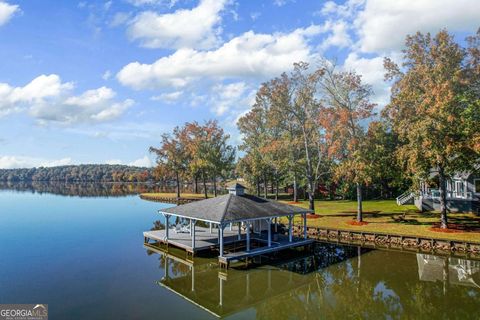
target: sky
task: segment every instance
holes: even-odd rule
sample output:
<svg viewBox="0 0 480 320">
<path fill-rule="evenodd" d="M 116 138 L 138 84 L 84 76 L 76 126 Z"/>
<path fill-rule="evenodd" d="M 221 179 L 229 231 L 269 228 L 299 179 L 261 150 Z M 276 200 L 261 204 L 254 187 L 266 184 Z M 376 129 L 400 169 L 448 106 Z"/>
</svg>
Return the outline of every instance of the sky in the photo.
<svg viewBox="0 0 480 320">
<path fill-rule="evenodd" d="M 480 28 L 480 0 L 355 0 L 339 1 L 301 0 L 166 0 L 30 1 L 0 0 L 0 168 L 10 168 L 88 163 L 124 164 L 150 167 L 156 161 L 147 148 L 159 145 L 161 135 L 186 122 L 216 119 L 231 137 L 231 143 L 237 145 L 241 141 L 235 122 L 252 107 L 256 91 L 261 83 L 292 69 L 293 62 L 306 61 L 313 65 L 323 58 L 335 60 L 340 69 L 357 71 L 373 89 L 378 111 L 389 101 L 389 84 L 384 82 L 383 58 L 387 56 L 399 61 L 405 36 L 418 31 L 435 33 L 445 27 L 460 41 Z"/>
</svg>

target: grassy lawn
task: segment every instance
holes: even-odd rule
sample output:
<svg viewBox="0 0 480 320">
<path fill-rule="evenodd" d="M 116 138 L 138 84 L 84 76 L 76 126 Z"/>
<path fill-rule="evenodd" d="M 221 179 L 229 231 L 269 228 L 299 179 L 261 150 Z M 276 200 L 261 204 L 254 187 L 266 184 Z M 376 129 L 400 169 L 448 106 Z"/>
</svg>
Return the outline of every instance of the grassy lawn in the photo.
<svg viewBox="0 0 480 320">
<path fill-rule="evenodd" d="M 467 231 L 451 233 L 438 232 L 430 230 L 433 224 L 438 223 L 440 218 L 440 214 L 436 212 L 429 212 L 421 213 L 417 211 L 415 206 L 411 205 L 403 206 L 398 206 L 394 200 L 364 201 L 363 205 L 364 213 L 364 221 L 368 222 L 368 225 L 358 226 L 351 225 L 347 223 L 356 217 L 356 201 L 351 201 L 342 200 L 340 201 L 315 201 L 315 212 L 322 217 L 315 219 L 307 219 L 307 225 L 312 226 L 346 229 L 357 231 L 387 232 L 386 233 L 437 238 L 476 242 L 480 242 L 480 217 L 470 213 L 463 214 L 449 213 L 449 223 L 459 224 L 466 228 Z M 304 207 L 308 207 L 308 202 L 302 200 L 298 205 Z M 302 220 L 298 216 L 295 220 L 295 224 L 301 224 Z"/>
<path fill-rule="evenodd" d="M 386 232 L 392 234 L 458 240 L 463 241 L 480 242 L 480 217 L 470 213 L 463 214 L 449 213 L 449 223 L 459 224 L 467 229 L 461 232 L 449 233 L 440 232 L 429 230 L 432 226 L 440 221 L 440 214 L 437 212 L 428 212 L 422 213 L 418 212 L 416 207 L 412 205 L 398 206 L 394 200 L 371 200 L 363 202 L 364 220 L 369 224 L 361 226 L 355 226 L 347 223 L 356 217 L 356 202 L 347 200 L 324 200 L 320 201 L 315 201 L 315 212 L 322 217 L 315 219 L 307 219 L 308 226 L 334 228 L 356 231 Z M 175 198 L 177 193 L 145 193 L 141 196 L 154 198 L 156 197 Z M 181 198 L 204 198 L 204 194 L 182 193 Z M 301 201 L 295 205 L 308 208 L 308 201 Z M 297 217 L 294 223 L 299 224 L 303 223 L 300 217 Z M 282 222 L 286 224 L 288 219 L 283 219 Z M 291 203 L 286 200 L 281 200 L 286 203 Z M 214 197 L 210 193 L 208 197 Z"/>
<path fill-rule="evenodd" d="M 141 196 L 147 198 L 151 197 L 152 198 L 162 197 L 167 198 L 176 198 L 176 193 L 142 193 Z M 186 193 L 181 193 L 180 196 L 182 198 L 187 198 L 202 199 L 204 198 L 204 194 Z M 208 198 L 213 197 L 213 194 L 208 194 Z"/>
</svg>

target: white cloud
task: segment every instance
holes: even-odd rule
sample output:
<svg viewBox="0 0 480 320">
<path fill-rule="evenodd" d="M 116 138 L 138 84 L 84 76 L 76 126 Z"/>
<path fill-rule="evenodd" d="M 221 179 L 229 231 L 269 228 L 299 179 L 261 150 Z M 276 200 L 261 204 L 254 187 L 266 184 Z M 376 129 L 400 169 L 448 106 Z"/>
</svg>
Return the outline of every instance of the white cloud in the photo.
<svg viewBox="0 0 480 320">
<path fill-rule="evenodd" d="M 364 9 L 358 13 L 354 23 L 359 35 L 359 47 L 364 52 L 376 52 L 381 53 L 399 49 L 403 46 L 406 34 L 413 34 L 418 31 L 435 33 L 445 27 L 451 32 L 465 31 L 472 32 L 479 28 L 480 14 L 480 1 L 476 0 L 424 0 L 420 1 L 402 0 L 391 1 L 377 0 L 367 0 Z"/>
<path fill-rule="evenodd" d="M 55 166 L 68 165 L 73 163 L 72 159 L 68 157 L 60 159 L 48 159 L 32 157 L 22 156 L 0 156 L 0 168 L 3 169 L 24 168 L 39 167 L 51 167 Z"/>
<path fill-rule="evenodd" d="M 65 124 L 74 124 L 80 122 L 100 122 L 110 120 L 120 115 L 129 107 L 133 104 L 133 101 L 128 99 L 120 102 L 113 100 L 116 94 L 112 89 L 105 87 L 87 91 L 77 96 L 70 94 L 74 86 L 71 82 L 63 83 L 58 75 L 53 74 L 39 76 L 23 87 L 13 87 L 6 83 L 0 83 L 0 116 L 25 110 L 38 121 L 43 124 L 50 122 L 55 122 Z"/>
<path fill-rule="evenodd" d="M 390 87 L 384 80 L 385 71 L 383 65 L 383 58 L 379 57 L 367 58 L 361 57 L 356 53 L 350 53 L 345 60 L 343 68 L 347 71 L 356 71 L 356 73 L 362 75 L 362 81 L 372 86 L 375 95 L 372 100 L 373 102 L 377 103 L 379 108 L 383 108 L 388 103 L 390 94 Z"/>
<path fill-rule="evenodd" d="M 58 75 L 53 74 L 51 75 L 43 75 L 39 76 L 23 87 L 13 87 L 6 83 L 0 83 L 0 116 L 4 116 L 13 112 L 17 112 L 23 109 L 27 106 L 30 106 L 41 103 L 46 99 L 58 97 L 64 92 L 69 90 L 74 87 L 72 83 L 62 83 Z"/>
<path fill-rule="evenodd" d="M 261 15 L 261 13 L 259 12 L 251 12 L 250 14 L 250 18 L 254 21 L 256 21 Z"/>
<path fill-rule="evenodd" d="M 109 24 L 110 27 L 116 27 L 125 24 L 130 20 L 131 16 L 131 14 L 129 13 L 121 12 L 117 12 L 113 17 Z"/>
<path fill-rule="evenodd" d="M 108 159 L 110 160 L 106 160 L 105 163 L 106 164 L 113 165 L 118 164 L 122 164 L 122 161 L 119 159 Z"/>
<path fill-rule="evenodd" d="M 143 167 L 151 167 L 153 166 L 153 162 L 152 161 L 149 157 L 145 155 L 144 157 L 137 159 L 127 164 L 130 166 Z"/>
<path fill-rule="evenodd" d="M 173 91 L 175 92 L 164 93 L 160 95 L 151 97 L 151 100 L 156 101 L 162 101 L 167 103 L 171 103 L 176 101 L 183 95 L 183 91 Z"/>
<path fill-rule="evenodd" d="M 218 45 L 221 28 L 219 25 L 221 21 L 221 12 L 225 6 L 228 0 L 201 0 L 198 6 L 191 9 L 179 9 L 172 13 L 161 14 L 151 11 L 146 11 L 139 14 L 130 22 L 127 32 L 131 40 L 139 40 L 142 46 L 153 48 L 192 48 L 207 49 Z"/>
<path fill-rule="evenodd" d="M 111 71 L 109 70 L 107 70 L 107 72 L 106 70 L 102 76 L 102 79 L 106 81 L 110 79 L 112 75 Z"/>
<path fill-rule="evenodd" d="M 295 0 L 273 0 L 273 4 L 276 6 L 281 7 L 285 5 L 290 2 L 295 2 Z"/>
<path fill-rule="evenodd" d="M 128 2 L 135 6 L 139 7 L 142 6 L 152 6 L 165 5 L 169 7 L 173 7 L 178 1 L 179 0 L 128 0 Z"/>
<path fill-rule="evenodd" d="M 181 87 L 201 78 L 243 78 L 247 77 L 259 79 L 274 76 L 291 69 L 293 63 L 300 61 L 311 61 L 313 57 L 309 43 L 310 38 L 322 32 L 321 27 L 313 25 L 303 29 L 297 29 L 290 33 L 260 34 L 249 31 L 225 43 L 218 49 L 207 51 L 199 51 L 191 49 L 181 49 L 169 56 L 163 57 L 152 64 L 142 64 L 138 62 L 133 62 L 123 67 L 117 75 L 117 79 L 124 85 L 137 89 L 151 89 L 169 87 Z"/>
<path fill-rule="evenodd" d="M 110 9 L 113 3 L 113 1 L 108 1 L 104 3 L 104 9 L 107 11 Z"/>
<path fill-rule="evenodd" d="M 212 89 L 212 97 L 211 102 L 212 108 L 211 110 L 218 116 L 224 115 L 228 111 L 233 108 L 234 108 L 249 102 L 244 101 L 244 97 L 247 90 L 247 86 L 245 82 L 235 82 L 237 83 L 223 84 L 219 84 L 215 85 Z"/>
<path fill-rule="evenodd" d="M 349 47 L 353 43 L 348 32 L 350 27 L 348 23 L 342 20 L 338 20 L 334 21 L 328 20 L 322 27 L 324 30 L 324 32 L 328 32 L 330 33 L 322 42 L 320 46 L 320 50 L 324 51 L 333 46 L 341 48 Z"/>
<path fill-rule="evenodd" d="M 333 15 L 340 18 L 350 18 L 355 15 L 356 11 L 365 3 L 365 0 L 349 0 L 342 4 L 338 4 L 333 1 L 326 1 L 319 13 L 315 11 L 315 15 L 319 14 L 324 16 Z"/>
<path fill-rule="evenodd" d="M 12 18 L 15 13 L 20 11 L 20 9 L 18 5 L 13 5 L 6 2 L 4 2 L 0 1 L 0 26 L 4 25 L 5 24 Z"/>
</svg>

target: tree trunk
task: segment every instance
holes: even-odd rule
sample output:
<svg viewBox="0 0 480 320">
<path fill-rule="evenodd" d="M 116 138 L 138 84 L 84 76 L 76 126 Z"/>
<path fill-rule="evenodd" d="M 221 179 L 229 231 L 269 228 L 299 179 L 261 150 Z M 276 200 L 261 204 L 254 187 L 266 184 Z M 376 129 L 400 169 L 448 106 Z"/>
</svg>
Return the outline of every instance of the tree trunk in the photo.
<svg viewBox="0 0 480 320">
<path fill-rule="evenodd" d="M 197 194 L 198 192 L 198 176 L 196 173 L 194 176 L 194 193 Z"/>
<path fill-rule="evenodd" d="M 271 182 L 270 189 L 270 193 L 273 194 L 274 194 L 274 187 L 275 183 L 273 182 L 276 180 L 274 180 L 276 176 L 276 175 L 275 173 L 275 177 L 272 177 Z"/>
<path fill-rule="evenodd" d="M 217 189 L 216 180 L 216 176 L 214 175 L 213 179 L 214 193 L 214 197 L 218 196 L 217 195 Z"/>
<path fill-rule="evenodd" d="M 310 189 L 308 193 L 309 207 L 309 209 L 313 211 L 313 213 L 315 213 L 314 211 L 315 207 L 314 202 L 315 189 L 315 185 L 313 181 L 309 181 L 309 189 Z"/>
<path fill-rule="evenodd" d="M 202 177 L 203 187 L 205 199 L 209 198 L 208 197 L 206 184 L 206 180 L 204 171 L 202 171 Z"/>
<path fill-rule="evenodd" d="M 268 193 L 268 187 L 266 174 L 264 174 L 264 195 L 265 199 L 267 199 Z"/>
<path fill-rule="evenodd" d="M 260 197 L 260 183 L 258 175 L 256 178 L 256 189 L 257 197 Z"/>
<path fill-rule="evenodd" d="M 176 175 L 176 190 L 177 198 L 180 198 L 180 185 L 179 174 L 177 170 Z"/>
<path fill-rule="evenodd" d="M 308 188 L 306 184 L 304 187 L 303 193 L 304 199 L 306 202 L 308 199 L 308 195 L 307 190 Z"/>
<path fill-rule="evenodd" d="M 448 228 L 446 199 L 446 179 L 445 175 L 444 170 L 443 168 L 439 168 L 439 182 L 440 186 L 439 190 L 440 194 L 440 200 L 441 222 L 441 227 L 442 229 L 446 229 Z"/>
<path fill-rule="evenodd" d="M 275 177 L 275 200 L 278 200 L 279 190 L 278 174 L 276 172 Z"/>
<path fill-rule="evenodd" d="M 295 172 L 293 179 L 293 200 L 294 202 L 298 202 L 298 192 L 297 177 Z"/>
<path fill-rule="evenodd" d="M 363 220 L 362 200 L 362 185 L 359 183 L 356 184 L 357 194 L 357 222 L 362 222 Z"/>
</svg>

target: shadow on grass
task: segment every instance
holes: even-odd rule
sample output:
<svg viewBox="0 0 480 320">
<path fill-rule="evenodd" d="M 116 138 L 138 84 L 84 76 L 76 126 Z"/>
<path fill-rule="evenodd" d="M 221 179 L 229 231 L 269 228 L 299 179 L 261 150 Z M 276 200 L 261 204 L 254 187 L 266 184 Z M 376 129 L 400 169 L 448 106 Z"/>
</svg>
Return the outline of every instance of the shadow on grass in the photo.
<svg viewBox="0 0 480 320">
<path fill-rule="evenodd" d="M 440 222 L 436 221 L 420 221 L 423 219 L 440 219 L 440 214 L 436 212 L 428 212 L 408 211 L 401 215 L 395 215 L 391 216 L 392 221 L 389 221 L 385 223 L 394 224 L 412 225 L 423 226 L 429 226 L 434 228 L 438 228 L 440 226 Z M 448 216 L 449 228 L 462 231 L 469 232 L 480 232 L 480 217 L 458 216 L 452 216 Z"/>
</svg>

